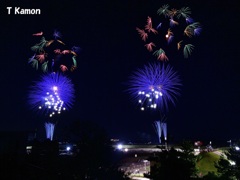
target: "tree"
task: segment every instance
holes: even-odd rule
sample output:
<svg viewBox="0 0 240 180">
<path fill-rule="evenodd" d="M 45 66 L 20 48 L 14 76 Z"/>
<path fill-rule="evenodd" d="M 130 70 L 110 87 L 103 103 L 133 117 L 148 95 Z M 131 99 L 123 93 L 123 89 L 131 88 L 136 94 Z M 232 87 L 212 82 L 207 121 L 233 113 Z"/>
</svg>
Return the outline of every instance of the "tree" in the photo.
<svg viewBox="0 0 240 180">
<path fill-rule="evenodd" d="M 218 172 L 219 179 L 227 180 L 231 180 L 240 179 L 240 154 L 239 150 L 236 150 L 236 149 L 232 147 L 230 148 L 224 152 L 223 156 L 222 154 L 218 162 L 215 163 L 215 167 L 217 168 L 217 172 Z"/>
<path fill-rule="evenodd" d="M 178 179 L 182 179 L 187 180 L 193 178 L 191 177 L 196 177 L 196 157 L 194 156 L 192 143 L 188 141 L 183 141 L 180 146 L 181 151 L 174 149 L 176 148 L 172 148 L 169 150 L 164 150 L 160 152 L 154 156 L 149 158 L 149 159 L 153 164 L 149 178 L 154 179 L 162 179 L 167 180 Z"/>
<path fill-rule="evenodd" d="M 101 179 L 105 180 L 109 179 L 110 180 L 114 179 L 118 180 L 125 179 L 129 179 L 123 172 L 119 171 L 116 162 L 116 157 L 108 136 L 105 130 L 96 124 L 91 121 L 75 121 L 70 128 L 71 136 L 72 138 L 77 144 L 79 151 L 75 159 L 75 172 L 77 172 L 79 177 L 83 179 L 97 179 L 101 180 Z"/>
</svg>

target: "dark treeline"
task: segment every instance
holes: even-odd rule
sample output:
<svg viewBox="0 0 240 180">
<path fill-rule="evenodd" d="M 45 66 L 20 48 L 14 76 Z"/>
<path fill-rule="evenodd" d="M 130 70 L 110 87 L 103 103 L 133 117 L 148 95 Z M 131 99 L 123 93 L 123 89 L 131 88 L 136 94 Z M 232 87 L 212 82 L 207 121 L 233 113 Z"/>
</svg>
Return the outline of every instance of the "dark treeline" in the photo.
<svg viewBox="0 0 240 180">
<path fill-rule="evenodd" d="M 73 179 L 77 180 L 86 179 L 113 180 L 130 179 L 125 173 L 119 170 L 119 162 L 124 158 L 126 158 L 126 154 L 114 149 L 105 130 L 94 123 L 87 121 L 74 121 L 70 126 L 66 128 L 66 139 L 75 143 L 76 146 L 71 156 L 63 155 L 59 155 L 59 142 L 55 140 L 51 141 L 47 139 L 43 141 L 35 139 L 28 141 L 27 133 L 0 133 L 0 179 L 32 179 L 36 180 Z M 240 151 L 236 148 L 237 144 L 226 150 L 215 164 L 217 172 L 210 172 L 206 175 L 200 177 L 196 164 L 199 156 L 194 155 L 194 142 L 185 140 L 176 146 L 181 148 L 181 152 L 173 147 L 170 149 L 162 149 L 162 152 L 145 154 L 150 162 L 150 173 L 144 176 L 150 179 L 155 180 L 161 179 L 166 180 L 188 180 L 192 179 L 219 180 L 225 180 L 240 179 Z M 26 146 L 32 146 L 31 152 L 26 153 Z M 229 162 L 234 162 L 234 165 Z"/>
</svg>

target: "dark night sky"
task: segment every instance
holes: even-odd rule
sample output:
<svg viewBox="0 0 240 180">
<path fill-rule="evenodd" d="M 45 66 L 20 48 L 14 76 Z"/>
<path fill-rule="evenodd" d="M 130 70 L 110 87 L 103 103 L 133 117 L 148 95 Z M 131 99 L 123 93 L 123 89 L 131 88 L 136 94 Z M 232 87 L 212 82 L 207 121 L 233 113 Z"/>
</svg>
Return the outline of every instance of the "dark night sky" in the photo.
<svg viewBox="0 0 240 180">
<path fill-rule="evenodd" d="M 239 36 L 240 8 L 237 0 L 223 2 L 218 0 L 205 1 L 201 0 L 171 0 L 167 1 L 147 0 L 117 0 L 113 1 L 105 0 L 100 1 L 92 0 L 87 1 L 75 0 L 51 2 L 23 0 L 24 1 L 5 1 L 0 3 L 0 27 L 1 47 L 0 51 L 1 67 L 0 79 L 1 87 L 1 111 L 0 130 L 16 130 L 43 129 L 43 120 L 29 110 L 26 104 L 27 88 L 37 76 L 27 64 L 27 59 L 32 56 L 31 46 L 35 43 L 32 34 L 36 32 L 43 31 L 50 35 L 56 28 L 63 34 L 63 38 L 67 43 L 81 47 L 82 51 L 78 58 L 78 68 L 76 72 L 70 75 L 75 85 L 76 93 L 76 101 L 72 109 L 60 118 L 57 131 L 64 130 L 73 120 L 87 120 L 96 122 L 105 128 L 112 137 L 131 139 L 135 137 L 143 138 L 147 140 L 156 138 L 152 123 L 159 118 L 154 112 L 142 112 L 132 103 L 124 85 L 132 71 L 155 59 L 144 48 L 135 28 L 145 22 L 147 16 L 155 15 L 158 8 L 167 3 L 170 7 L 179 8 L 185 6 L 191 7 L 193 17 L 203 25 L 203 31 L 196 43 L 195 50 L 189 59 L 177 58 L 169 61 L 180 74 L 183 82 L 182 95 L 178 99 L 177 106 L 166 115 L 168 124 L 168 133 L 175 139 L 182 138 L 205 139 L 210 140 L 239 138 L 240 118 L 240 54 Z M 19 6 L 23 8 L 41 8 L 41 15 L 7 15 L 6 6 Z"/>
</svg>

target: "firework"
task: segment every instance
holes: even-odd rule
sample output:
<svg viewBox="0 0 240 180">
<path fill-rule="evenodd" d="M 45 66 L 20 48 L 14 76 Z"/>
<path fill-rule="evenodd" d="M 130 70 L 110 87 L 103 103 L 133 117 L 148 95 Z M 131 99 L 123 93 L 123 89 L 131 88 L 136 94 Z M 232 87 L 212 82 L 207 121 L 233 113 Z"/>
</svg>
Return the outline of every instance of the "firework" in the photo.
<svg viewBox="0 0 240 180">
<path fill-rule="evenodd" d="M 191 15 L 191 9 L 188 7 L 183 7 L 179 10 L 172 8 L 167 4 L 160 7 L 157 11 L 157 17 L 153 17 L 147 16 L 145 24 L 142 24 L 141 27 L 136 27 L 137 32 L 144 43 L 145 48 L 154 55 L 158 57 L 156 58 L 161 61 L 167 61 L 169 52 L 177 52 L 175 53 L 181 52 L 184 58 L 189 58 L 192 52 L 194 46 L 192 43 L 196 36 L 199 36 L 202 30 L 201 24 L 199 22 L 195 22 Z"/>
<path fill-rule="evenodd" d="M 161 120 L 154 121 L 153 125 L 158 138 L 159 145 L 160 143 L 161 145 L 162 136 L 163 134 L 164 138 L 164 141 L 167 141 L 167 127 L 166 118 L 165 116 L 160 119 Z"/>
<path fill-rule="evenodd" d="M 60 114 L 62 111 L 67 110 L 71 108 L 73 104 L 74 94 L 74 87 L 71 81 L 67 76 L 63 76 L 63 74 L 59 73 L 49 73 L 51 74 L 46 74 L 42 75 L 40 81 L 35 82 L 33 86 L 32 85 L 29 92 L 29 96 L 28 98 L 30 106 L 34 109 L 42 112 L 46 115 L 50 117 L 52 117 L 56 114 Z"/>
<path fill-rule="evenodd" d="M 46 137 L 46 138 L 51 140 L 52 141 L 53 140 L 53 136 L 54 132 L 55 124 L 47 122 L 45 123 Z"/>
<path fill-rule="evenodd" d="M 129 91 L 136 101 L 137 100 L 141 110 L 149 109 L 158 109 L 162 112 L 168 111 L 170 103 L 175 106 L 177 97 L 180 95 L 180 88 L 182 85 L 179 76 L 176 71 L 174 71 L 172 67 L 168 64 L 160 62 L 153 63 L 149 63 L 148 65 L 145 65 L 143 69 L 139 69 L 134 72 L 130 78 L 130 84 Z"/>
<path fill-rule="evenodd" d="M 160 145 L 161 143 L 161 136 L 162 132 L 161 123 L 160 121 L 155 121 L 154 123 L 154 127 L 158 137 L 158 141 Z"/>
<path fill-rule="evenodd" d="M 167 123 L 166 122 L 162 122 L 161 124 L 164 137 L 165 142 L 167 139 Z"/>
<path fill-rule="evenodd" d="M 31 50 L 35 53 L 32 57 L 28 59 L 28 63 L 36 70 L 40 70 L 45 73 L 48 72 L 55 72 L 60 71 L 64 72 L 69 71 L 74 71 L 77 67 L 77 57 L 80 51 L 80 47 L 74 46 L 70 48 L 61 40 L 60 40 L 62 36 L 60 32 L 55 30 L 50 40 L 48 40 L 43 36 L 43 32 L 32 34 L 36 38 L 40 38 L 40 41 L 31 47 Z"/>
</svg>

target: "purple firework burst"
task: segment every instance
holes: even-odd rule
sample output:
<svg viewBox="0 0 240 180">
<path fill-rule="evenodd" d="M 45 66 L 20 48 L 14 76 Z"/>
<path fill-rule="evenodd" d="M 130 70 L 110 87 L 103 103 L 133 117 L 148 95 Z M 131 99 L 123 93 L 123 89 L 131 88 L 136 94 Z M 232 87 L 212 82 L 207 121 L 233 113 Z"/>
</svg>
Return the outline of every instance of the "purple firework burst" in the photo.
<svg viewBox="0 0 240 180">
<path fill-rule="evenodd" d="M 62 74 L 60 73 L 52 73 L 50 74 L 46 74 L 42 75 L 40 81 L 35 82 L 33 86 L 32 85 L 29 92 L 28 101 L 29 99 L 29 104 L 34 110 L 38 110 L 44 112 L 47 116 L 51 117 L 55 115 L 56 114 L 60 114 L 63 110 L 67 110 L 71 108 L 73 104 L 74 96 L 74 87 L 70 79 Z"/>
<path fill-rule="evenodd" d="M 62 36 L 62 35 L 59 31 L 55 30 L 53 34 L 54 38 L 57 39 L 61 38 Z"/>
<path fill-rule="evenodd" d="M 159 62 L 157 63 L 150 63 L 144 66 L 144 68 L 136 70 L 130 78 L 130 86 L 129 91 L 136 101 L 136 98 L 140 107 L 142 111 L 148 108 L 153 109 L 159 109 L 164 112 L 168 111 L 170 103 L 175 106 L 177 98 L 180 94 L 180 88 L 182 85 L 179 76 L 176 71 L 174 71 L 172 67 L 168 64 Z"/>
</svg>

